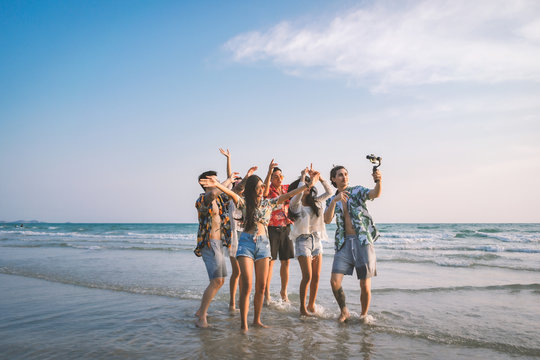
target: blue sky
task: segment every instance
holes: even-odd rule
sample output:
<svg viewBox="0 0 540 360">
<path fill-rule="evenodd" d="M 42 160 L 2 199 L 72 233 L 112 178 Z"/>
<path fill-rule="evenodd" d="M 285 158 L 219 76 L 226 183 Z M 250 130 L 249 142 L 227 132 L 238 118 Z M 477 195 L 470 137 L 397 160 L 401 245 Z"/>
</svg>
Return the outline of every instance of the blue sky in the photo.
<svg viewBox="0 0 540 360">
<path fill-rule="evenodd" d="M 0 220 L 35 219 L 52 222 L 196 222 L 194 201 L 201 189 L 195 180 L 200 172 L 213 168 L 225 175 L 225 160 L 218 150 L 219 146 L 231 149 L 234 168 L 243 173 L 252 165 L 259 166 L 259 176 L 264 177 L 268 162 L 275 157 L 289 182 L 294 180 L 302 167 L 312 162 L 326 176 L 334 163 L 348 166 L 352 183 L 371 187 L 370 166 L 364 155 L 375 152 L 383 157 L 383 196 L 369 205 L 376 222 L 540 222 L 540 83 L 540 4 L 534 1 L 505 2 L 501 1 L 334 1 L 259 2 L 97 1 L 0 1 L 0 175 Z"/>
</svg>

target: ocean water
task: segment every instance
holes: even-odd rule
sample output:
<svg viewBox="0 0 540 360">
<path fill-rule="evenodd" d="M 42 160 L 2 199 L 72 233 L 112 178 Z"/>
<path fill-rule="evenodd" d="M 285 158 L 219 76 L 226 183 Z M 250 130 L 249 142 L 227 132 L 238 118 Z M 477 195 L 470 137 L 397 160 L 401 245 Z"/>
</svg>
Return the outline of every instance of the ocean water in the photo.
<svg viewBox="0 0 540 360">
<path fill-rule="evenodd" d="M 325 242 L 322 271 L 318 297 L 318 317 L 300 317 L 298 289 L 301 275 L 297 260 L 291 260 L 289 288 L 290 303 L 279 302 L 279 264 L 275 265 L 271 291 L 276 303 L 263 309 L 262 319 L 269 329 L 252 329 L 246 334 L 241 334 L 239 315 L 228 314 L 229 282 L 219 291 L 209 310 L 210 329 L 195 328 L 194 315 L 208 281 L 203 261 L 193 254 L 197 224 L 58 224 L 36 223 L 18 227 L 14 224 L 0 224 L 0 359 L 78 359 L 82 358 L 157 359 L 236 359 L 240 358 L 275 359 L 387 359 L 404 358 L 427 359 L 525 359 L 540 358 L 540 224 L 378 224 L 382 236 L 376 243 L 378 277 L 373 279 L 371 313 L 374 322 L 366 325 L 360 322 L 359 284 L 355 277 L 346 276 L 343 284 L 352 318 L 347 324 L 337 324 L 339 309 L 333 298 L 329 282 L 334 249 L 331 241 Z M 328 226 L 328 234 L 332 239 L 335 227 Z"/>
</svg>

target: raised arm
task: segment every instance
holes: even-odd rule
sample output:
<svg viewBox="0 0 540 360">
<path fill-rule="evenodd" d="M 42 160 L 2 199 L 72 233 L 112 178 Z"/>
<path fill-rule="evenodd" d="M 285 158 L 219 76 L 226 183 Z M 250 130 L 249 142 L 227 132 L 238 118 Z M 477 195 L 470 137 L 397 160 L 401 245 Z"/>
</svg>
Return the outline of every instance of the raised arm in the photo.
<svg viewBox="0 0 540 360">
<path fill-rule="evenodd" d="M 267 197 L 269 193 L 270 183 L 270 179 L 274 168 L 278 166 L 278 164 L 274 162 L 274 159 L 272 159 L 270 163 L 268 168 L 268 172 L 264 182 L 264 186 L 263 197 Z"/>
<path fill-rule="evenodd" d="M 332 190 L 330 186 L 326 180 L 321 176 L 320 178 L 319 176 L 319 181 L 320 181 L 325 191 L 325 193 L 317 197 L 316 200 L 322 202 L 326 201 L 327 199 L 331 197 L 332 193 Z"/>
<path fill-rule="evenodd" d="M 247 179 L 259 168 L 256 166 L 254 166 L 250 168 L 242 180 L 235 186 L 234 185 L 233 191 L 237 193 L 241 193 L 244 190 Z"/>
<path fill-rule="evenodd" d="M 291 210 L 292 209 L 296 209 L 296 207 L 300 205 L 299 204 L 302 198 L 303 194 L 304 193 L 300 192 L 293 197 L 289 205 Z M 304 185 L 305 183 L 305 179 L 306 173 L 308 170 L 307 166 L 306 168 L 302 170 L 299 184 L 298 185 L 299 187 Z"/>
<path fill-rule="evenodd" d="M 277 204 L 280 204 L 286 201 L 292 197 L 302 192 L 306 189 L 314 185 L 318 180 L 318 176 L 312 178 L 310 182 L 301 186 L 294 190 L 290 192 L 286 193 L 282 195 L 277 198 Z"/>
<path fill-rule="evenodd" d="M 198 182 L 204 187 L 214 187 L 211 193 L 214 193 L 214 190 L 216 190 L 216 196 L 219 191 L 224 193 L 230 197 L 237 206 L 239 200 L 239 196 L 234 192 L 227 187 L 232 181 L 233 177 L 238 175 L 238 173 L 232 173 L 230 177 L 222 183 L 219 183 L 216 176 L 212 176 L 205 179 L 202 179 Z M 206 202 L 206 195 L 205 200 Z"/>
<path fill-rule="evenodd" d="M 368 192 L 368 198 L 371 200 L 377 198 L 381 195 L 382 189 L 381 185 L 382 181 L 382 177 L 380 171 L 376 170 L 372 175 L 375 182 L 375 187 Z"/>
<path fill-rule="evenodd" d="M 227 177 L 230 178 L 231 176 L 232 171 L 231 170 L 231 155 L 228 148 L 225 150 L 220 148 L 219 150 L 227 159 Z"/>
</svg>

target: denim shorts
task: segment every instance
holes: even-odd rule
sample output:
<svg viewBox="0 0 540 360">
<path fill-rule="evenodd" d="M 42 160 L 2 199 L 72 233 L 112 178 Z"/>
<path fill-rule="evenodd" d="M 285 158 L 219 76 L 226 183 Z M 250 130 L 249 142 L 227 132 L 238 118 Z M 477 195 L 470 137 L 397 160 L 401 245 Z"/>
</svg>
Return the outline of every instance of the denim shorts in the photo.
<svg viewBox="0 0 540 360">
<path fill-rule="evenodd" d="M 338 273 L 348 275 L 352 275 L 354 267 L 356 271 L 358 279 L 364 279 L 373 277 L 377 275 L 376 268 L 376 257 L 373 245 L 368 242 L 364 245 L 362 245 L 363 242 L 357 236 L 351 235 L 347 235 L 342 248 L 335 253 L 332 269 L 332 273 Z"/>
<path fill-rule="evenodd" d="M 204 246 L 201 251 L 203 260 L 205 264 L 210 281 L 215 278 L 227 277 L 226 258 L 225 249 L 221 240 L 208 240 L 210 246 Z"/>
<path fill-rule="evenodd" d="M 267 236 L 263 235 L 255 237 L 253 234 L 242 232 L 239 238 L 238 243 L 238 249 L 236 255 L 237 258 L 243 256 L 249 257 L 256 261 L 262 259 L 270 257 L 270 249 L 269 240 Z"/>
<path fill-rule="evenodd" d="M 321 241 L 317 234 L 302 234 L 296 238 L 295 243 L 295 252 L 297 257 L 302 256 L 317 256 L 322 254 L 322 246 Z"/>
</svg>

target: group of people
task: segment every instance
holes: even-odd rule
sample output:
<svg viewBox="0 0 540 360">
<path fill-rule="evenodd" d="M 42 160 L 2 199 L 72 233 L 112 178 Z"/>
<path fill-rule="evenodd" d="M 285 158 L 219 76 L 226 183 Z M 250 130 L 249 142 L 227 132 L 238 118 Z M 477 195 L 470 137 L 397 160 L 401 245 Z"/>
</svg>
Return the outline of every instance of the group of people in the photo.
<svg viewBox="0 0 540 360">
<path fill-rule="evenodd" d="M 227 180 L 218 182 L 216 171 L 206 171 L 199 176 L 198 180 L 204 191 L 196 201 L 199 224 L 195 254 L 203 258 L 210 281 L 203 295 L 200 307 L 196 313 L 196 326 L 208 327 L 207 314 L 210 303 L 223 284 L 227 275 L 225 256 L 229 255 L 232 271 L 230 282 L 230 312 L 236 312 L 236 289 L 240 289 L 239 304 L 242 330 L 247 331 L 249 302 L 253 281 L 255 277 L 254 311 L 253 326 L 266 327 L 261 320 L 261 313 L 264 302 L 271 303 L 269 288 L 274 261 L 280 259 L 281 300 L 288 302 L 287 288 L 289 273 L 289 261 L 297 255 L 302 274 L 300 285 L 300 314 L 309 316 L 316 312 L 315 304 L 322 262 L 322 241 L 327 237 L 325 224 L 329 224 L 336 218 L 335 251 L 331 277 L 331 289 L 340 308 L 339 322 L 344 322 L 350 317 L 341 283 L 345 275 L 352 275 L 355 268 L 360 283 L 361 295 L 362 321 L 366 321 L 371 298 L 371 277 L 376 276 L 376 260 L 373 244 L 379 234 L 366 207 L 366 201 L 379 197 L 381 193 L 381 175 L 379 170 L 373 171 L 374 189 L 358 186 L 350 187 L 347 168 L 335 165 L 330 172 L 330 182 L 337 190 L 334 195 L 327 181 L 311 166 L 302 170 L 298 179 L 288 185 L 282 184 L 283 174 L 274 159 L 270 162 L 265 180 L 254 174 L 258 167 L 251 167 L 243 178 L 231 170 L 231 155 L 229 150 L 219 150 L 227 159 Z M 319 181 L 326 192 L 319 196 L 315 185 Z M 309 290 L 309 300 L 306 305 L 308 286 Z"/>
</svg>

